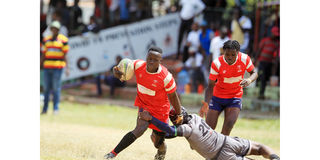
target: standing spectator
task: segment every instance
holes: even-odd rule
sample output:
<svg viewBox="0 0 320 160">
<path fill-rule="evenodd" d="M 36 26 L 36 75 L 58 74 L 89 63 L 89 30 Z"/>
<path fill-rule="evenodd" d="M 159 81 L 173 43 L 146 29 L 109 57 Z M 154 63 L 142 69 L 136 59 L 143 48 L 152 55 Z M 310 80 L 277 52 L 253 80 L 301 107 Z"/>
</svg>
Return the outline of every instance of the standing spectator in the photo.
<svg viewBox="0 0 320 160">
<path fill-rule="evenodd" d="M 200 46 L 200 40 L 199 38 L 201 30 L 200 32 L 199 27 L 199 26 L 197 22 L 194 22 L 192 25 L 192 30 L 188 33 L 187 38 L 186 46 L 184 47 L 184 51 L 182 57 L 182 61 L 183 63 L 187 60 L 189 56 L 188 49 L 189 47 L 193 47 L 197 49 L 196 50 L 197 52 Z"/>
<path fill-rule="evenodd" d="M 130 19 L 129 12 L 129 4 L 128 0 L 121 0 L 119 1 L 120 13 L 120 24 L 125 24 L 129 22 L 129 17 Z"/>
<path fill-rule="evenodd" d="M 110 0 L 109 11 L 109 17 L 110 25 L 113 26 L 119 23 L 118 20 L 119 22 L 117 11 L 118 13 L 119 7 L 119 0 Z"/>
<path fill-rule="evenodd" d="M 68 30 L 66 26 L 62 25 L 61 24 L 61 12 L 59 11 L 55 11 L 52 16 L 53 21 L 58 21 L 60 25 L 59 33 L 65 35 L 63 36 L 68 36 Z M 44 31 L 42 35 L 44 37 L 48 37 L 46 36 L 52 35 L 51 30 L 51 26 L 48 26 L 45 31 Z"/>
<path fill-rule="evenodd" d="M 80 26 L 81 26 L 82 22 L 82 11 L 78 4 L 79 4 L 79 0 L 75 0 L 73 6 L 69 8 L 70 11 L 69 12 L 70 18 L 69 29 L 72 35 L 75 35 L 72 33 L 77 33 L 77 29 L 78 31 Z"/>
<path fill-rule="evenodd" d="M 221 54 L 223 50 L 223 44 L 230 39 L 229 38 L 227 35 L 228 34 L 228 30 L 226 26 L 222 26 L 219 32 L 220 33 L 219 36 L 214 37 L 211 42 L 210 48 L 210 52 L 212 55 L 210 59 L 210 62 L 215 59 L 219 57 Z"/>
<path fill-rule="evenodd" d="M 96 33 L 98 33 L 100 29 L 99 25 L 96 23 L 96 20 L 94 16 L 92 16 L 90 17 L 90 21 L 89 23 L 84 29 L 82 32 L 83 33 L 91 32 Z"/>
<path fill-rule="evenodd" d="M 249 18 L 245 15 L 243 15 L 241 10 L 240 8 L 236 8 L 234 11 L 233 19 L 231 25 L 232 36 L 231 39 L 233 40 L 237 40 L 240 44 L 240 51 L 246 53 L 249 45 L 250 39 L 250 35 L 249 33 L 252 28 L 252 24 L 250 18 Z"/>
<path fill-rule="evenodd" d="M 179 0 L 179 5 L 182 6 L 180 13 L 181 22 L 179 30 L 177 49 L 177 54 L 176 58 L 178 59 L 180 55 L 180 48 L 183 37 L 185 32 L 189 32 L 191 26 L 193 22 L 193 18 L 204 10 L 205 6 L 205 4 L 200 0 L 181 0 L 180 2 Z"/>
<path fill-rule="evenodd" d="M 210 51 L 209 53 L 211 39 L 214 37 L 214 32 L 210 29 L 208 27 L 207 21 L 203 20 L 200 25 L 201 30 L 199 38 L 200 39 L 200 43 L 201 53 L 202 53 L 204 58 L 202 68 L 203 74 L 207 77 L 209 76 L 209 72 L 210 62 Z M 208 81 L 206 79 L 205 82 L 205 86 L 206 86 Z"/>
<path fill-rule="evenodd" d="M 66 55 L 69 49 L 68 38 L 62 34 L 59 34 L 59 30 L 61 26 L 59 21 L 53 21 L 50 26 L 52 34 L 44 38 L 43 42 L 41 60 L 41 65 L 44 69 L 44 106 L 41 114 L 46 114 L 47 112 L 50 94 L 51 90 L 53 92 L 53 96 L 54 114 L 58 114 L 58 107 L 60 99 L 61 83 L 61 77 L 64 67 L 66 67 L 66 72 L 65 72 L 68 77 L 69 73 L 69 69 L 68 68 Z"/>
<path fill-rule="evenodd" d="M 121 81 L 113 75 L 113 67 L 115 67 L 122 59 L 122 58 L 119 54 L 116 58 L 116 64 L 113 65 L 108 72 L 105 73 L 105 76 L 100 75 L 96 77 L 96 79 L 97 93 L 99 97 L 102 96 L 101 81 L 102 78 L 104 82 L 104 83 L 110 86 L 110 97 L 114 98 L 114 95 L 116 87 L 124 87 L 126 83 L 125 81 L 123 82 Z"/>
<path fill-rule="evenodd" d="M 188 71 L 190 76 L 191 76 L 192 86 L 192 92 L 194 92 L 196 93 L 198 89 L 198 86 L 204 82 L 204 77 L 203 72 L 201 69 L 203 58 L 202 54 L 201 54 L 197 52 L 197 48 L 193 46 L 191 46 L 188 51 L 189 55 L 189 57 L 187 61 L 185 62 L 185 66 Z"/>
<path fill-rule="evenodd" d="M 279 28 L 275 26 L 276 27 L 273 27 L 271 31 L 272 33 L 271 37 L 266 37 L 262 39 L 259 45 L 259 49 L 256 58 L 258 60 L 259 66 L 259 76 L 260 86 L 259 99 L 263 99 L 265 98 L 264 94 L 266 85 L 269 78 L 271 74 L 273 67 L 276 67 L 277 58 L 278 54 L 274 54 L 279 51 L 279 37 L 280 33 L 279 32 Z"/>
<path fill-rule="evenodd" d="M 240 44 L 234 40 L 230 40 L 224 43 L 223 50 L 224 54 L 213 61 L 211 67 L 209 79 L 209 84 L 205 92 L 205 101 L 200 111 L 201 118 L 206 113 L 206 121 L 212 129 L 215 129 L 218 121 L 218 118 L 221 112 L 224 111 L 225 115 L 222 131 L 221 133 L 225 135 L 229 135 L 233 127 L 236 122 L 241 109 L 242 109 L 242 102 L 243 88 L 249 86 L 252 82 L 256 80 L 258 75 L 255 71 L 250 57 L 246 54 L 239 52 L 240 48 Z M 244 79 L 244 75 L 246 71 L 250 73 L 250 77 Z"/>
</svg>

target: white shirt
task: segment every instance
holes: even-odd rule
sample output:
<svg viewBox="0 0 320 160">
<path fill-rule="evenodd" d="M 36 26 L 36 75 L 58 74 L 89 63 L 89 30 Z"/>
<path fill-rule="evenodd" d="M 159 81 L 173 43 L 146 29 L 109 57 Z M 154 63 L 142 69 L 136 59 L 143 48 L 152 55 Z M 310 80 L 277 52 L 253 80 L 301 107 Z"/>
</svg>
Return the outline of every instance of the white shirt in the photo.
<svg viewBox="0 0 320 160">
<path fill-rule="evenodd" d="M 216 36 L 218 37 L 214 37 L 211 42 L 210 45 L 210 53 L 212 53 L 212 58 L 213 60 L 219 57 L 221 53 L 220 50 L 220 48 L 223 48 L 224 41 L 225 42 L 229 40 L 229 37 L 225 36 L 224 40 L 223 38 L 222 40 L 220 36 Z"/>
<path fill-rule="evenodd" d="M 192 18 L 196 15 L 203 11 L 205 7 L 205 4 L 200 0 L 181 0 L 178 4 L 182 6 L 182 8 L 180 12 L 180 17 L 184 20 L 190 20 Z"/>
<path fill-rule="evenodd" d="M 243 16 L 240 17 L 239 22 L 240 23 L 242 28 L 245 29 L 252 29 L 252 25 L 251 20 L 247 17 L 243 15 Z M 242 45 L 241 44 L 240 49 L 246 49 L 248 47 L 250 38 L 249 32 L 247 31 L 248 32 L 244 32 L 244 41 Z"/>
<path fill-rule="evenodd" d="M 191 44 L 191 46 L 193 46 L 198 49 L 198 48 L 200 44 L 200 36 L 201 30 L 199 29 L 200 30 L 196 31 L 193 30 L 189 32 L 187 38 L 187 42 L 190 42 Z"/>
<path fill-rule="evenodd" d="M 189 57 L 185 63 L 186 67 L 200 67 L 202 63 L 203 57 L 200 53 L 195 53 L 197 54 L 193 57 Z"/>
</svg>

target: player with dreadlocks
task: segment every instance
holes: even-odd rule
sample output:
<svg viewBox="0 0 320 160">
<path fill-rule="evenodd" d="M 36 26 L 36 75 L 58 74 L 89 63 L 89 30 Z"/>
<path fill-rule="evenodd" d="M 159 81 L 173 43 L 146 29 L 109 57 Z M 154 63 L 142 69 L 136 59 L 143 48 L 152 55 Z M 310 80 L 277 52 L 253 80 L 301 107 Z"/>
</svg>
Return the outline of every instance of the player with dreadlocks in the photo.
<svg viewBox="0 0 320 160">
<path fill-rule="evenodd" d="M 262 144 L 249 140 L 236 137 L 230 137 L 216 132 L 211 128 L 208 125 L 202 118 L 195 114 L 190 114 L 190 115 L 186 112 L 185 108 L 181 106 L 181 112 L 183 116 L 183 120 L 181 125 L 175 123 L 177 118 L 174 108 L 172 108 L 169 114 L 170 119 L 175 126 L 170 126 L 166 123 L 160 121 L 156 118 L 149 114 L 149 112 L 145 111 L 139 113 L 139 118 L 147 121 L 153 124 L 160 129 L 166 133 L 166 137 L 173 138 L 177 136 L 184 137 L 189 141 L 190 147 L 198 152 L 202 156 L 208 160 L 242 160 L 249 159 L 244 156 L 249 155 L 261 155 L 265 158 L 273 160 L 280 160 L 279 156 L 270 148 Z"/>
<path fill-rule="evenodd" d="M 221 133 L 225 135 L 229 135 L 237 119 L 239 114 L 242 107 L 242 102 L 243 88 L 246 87 L 256 80 L 258 76 L 255 70 L 254 71 L 254 66 L 249 56 L 246 54 L 240 52 L 240 44 L 235 40 L 229 40 L 224 43 L 223 48 L 223 55 L 217 58 L 212 62 L 210 71 L 208 88 L 206 88 L 205 95 L 205 101 L 200 111 L 200 117 L 206 116 L 206 123 L 213 129 L 215 129 L 217 124 L 218 118 L 221 112 L 224 111 L 225 117 L 223 127 Z M 249 78 L 244 79 L 244 75 L 246 71 L 250 74 Z"/>
</svg>

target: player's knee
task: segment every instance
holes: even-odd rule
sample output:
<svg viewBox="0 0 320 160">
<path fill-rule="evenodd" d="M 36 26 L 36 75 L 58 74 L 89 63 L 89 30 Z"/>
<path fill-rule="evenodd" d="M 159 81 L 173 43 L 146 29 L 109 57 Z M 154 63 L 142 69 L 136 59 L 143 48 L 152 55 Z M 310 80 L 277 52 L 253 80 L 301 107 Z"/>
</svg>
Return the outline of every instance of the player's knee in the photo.
<svg viewBox="0 0 320 160">
<path fill-rule="evenodd" d="M 136 127 L 132 132 L 136 137 L 137 138 L 141 136 L 142 134 L 143 136 L 143 134 L 146 130 L 147 128 L 143 126 L 136 126 Z"/>
<path fill-rule="evenodd" d="M 227 120 L 226 123 L 226 128 L 231 129 L 232 129 L 235 123 L 235 120 Z"/>
</svg>

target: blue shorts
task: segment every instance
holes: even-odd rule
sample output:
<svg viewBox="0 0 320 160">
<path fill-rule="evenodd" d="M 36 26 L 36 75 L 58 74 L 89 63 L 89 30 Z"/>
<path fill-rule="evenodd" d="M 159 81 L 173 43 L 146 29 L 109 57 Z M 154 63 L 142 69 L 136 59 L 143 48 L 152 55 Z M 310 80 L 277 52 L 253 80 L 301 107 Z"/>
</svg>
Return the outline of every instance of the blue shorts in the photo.
<svg viewBox="0 0 320 160">
<path fill-rule="evenodd" d="M 222 111 L 226 108 L 232 107 L 236 107 L 240 109 L 241 111 L 242 107 L 242 99 L 240 98 L 219 98 L 214 96 L 213 95 L 209 105 L 209 109 L 211 109 L 216 110 L 221 112 Z"/>
</svg>

